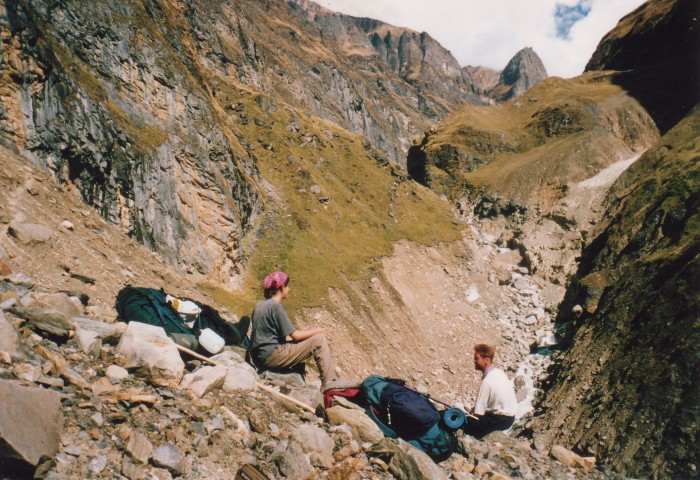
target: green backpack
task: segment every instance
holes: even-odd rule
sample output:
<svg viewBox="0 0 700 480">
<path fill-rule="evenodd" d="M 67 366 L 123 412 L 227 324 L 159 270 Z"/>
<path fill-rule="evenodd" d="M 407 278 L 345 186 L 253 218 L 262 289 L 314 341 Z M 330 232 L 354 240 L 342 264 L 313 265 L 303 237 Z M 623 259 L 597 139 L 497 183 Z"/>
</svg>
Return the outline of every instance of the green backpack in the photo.
<svg viewBox="0 0 700 480">
<path fill-rule="evenodd" d="M 457 428 L 450 428 L 445 421 L 445 412 L 439 412 L 426 396 L 406 386 L 400 381 L 389 379 L 376 375 L 371 375 L 364 380 L 361 387 L 367 403 L 366 413 L 379 427 L 386 436 L 392 438 L 400 437 L 412 445 L 428 454 L 434 461 L 439 462 L 444 460 L 457 450 L 458 443 L 454 432 Z"/>
<path fill-rule="evenodd" d="M 167 335 L 172 338 L 175 343 L 195 351 L 198 345 L 197 338 L 182 320 L 179 315 L 166 300 L 166 293 L 159 290 L 148 288 L 127 286 L 120 291 L 117 296 L 115 307 L 121 320 L 127 323 L 133 321 L 162 327 Z"/>
</svg>

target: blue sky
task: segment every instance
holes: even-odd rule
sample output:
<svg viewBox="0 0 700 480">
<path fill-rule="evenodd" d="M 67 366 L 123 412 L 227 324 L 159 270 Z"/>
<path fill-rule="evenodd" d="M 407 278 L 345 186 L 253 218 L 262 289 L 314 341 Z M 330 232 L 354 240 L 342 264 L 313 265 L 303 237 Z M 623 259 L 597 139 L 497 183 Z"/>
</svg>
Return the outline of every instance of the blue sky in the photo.
<svg viewBox="0 0 700 480">
<path fill-rule="evenodd" d="M 591 11 L 592 6 L 590 0 L 580 0 L 576 5 L 568 5 L 561 3 L 556 4 L 555 7 L 554 17 L 557 37 L 562 39 L 571 40 L 570 33 L 573 26 L 578 22 L 586 18 Z"/>
<path fill-rule="evenodd" d="M 643 4 L 642 0 L 381 0 L 316 0 L 321 6 L 352 15 L 378 19 L 394 25 L 427 32 L 453 54 L 461 65 L 479 65 L 501 70 L 515 53 L 525 47 L 532 47 L 541 58 L 550 75 L 569 78 L 580 74 L 603 36 L 614 27 L 621 18 Z"/>
</svg>

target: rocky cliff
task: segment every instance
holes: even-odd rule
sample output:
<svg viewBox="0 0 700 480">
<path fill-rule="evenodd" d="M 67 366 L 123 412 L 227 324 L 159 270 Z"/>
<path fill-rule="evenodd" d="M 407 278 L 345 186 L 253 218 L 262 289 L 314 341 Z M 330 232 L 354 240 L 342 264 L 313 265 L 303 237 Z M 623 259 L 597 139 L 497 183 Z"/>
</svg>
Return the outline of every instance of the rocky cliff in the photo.
<svg viewBox="0 0 700 480">
<path fill-rule="evenodd" d="M 464 103 L 481 103 L 474 91 L 471 79 L 463 73 L 455 58 L 428 34 L 390 25 L 373 19 L 352 17 L 327 10 L 312 1 L 294 0 L 288 4 L 296 14 L 307 22 L 307 26 L 319 31 L 323 42 L 338 53 L 339 71 L 346 75 L 353 70 L 352 84 L 367 105 L 363 108 L 365 124 L 350 125 L 352 131 L 362 134 L 375 146 L 389 153 L 395 161 L 404 164 L 405 153 L 419 128 L 443 116 Z M 332 92 L 324 92 L 326 103 L 319 112 L 322 116 L 337 119 L 334 110 L 345 110 L 342 105 L 335 105 L 340 99 Z M 392 111 L 398 108 L 404 117 L 401 122 Z M 382 109 L 381 115 L 375 114 L 374 109 Z"/>
<path fill-rule="evenodd" d="M 698 25 L 698 3 L 693 0 L 653 0 L 646 3 L 633 12 L 621 19 L 617 26 L 602 39 L 586 67 L 586 71 L 607 69 L 619 71 L 616 82 L 625 88 L 640 101 L 653 117 L 662 132 L 666 132 L 684 117 L 700 100 L 700 67 L 697 59 L 700 48 L 700 29 Z"/>
<path fill-rule="evenodd" d="M 263 131 L 274 131 L 278 140 L 290 135 L 308 137 L 296 123 L 263 122 L 262 116 L 274 117 L 273 111 L 297 108 L 366 137 L 362 155 L 368 158 L 372 146 L 382 149 L 381 159 L 403 159 L 410 140 L 432 120 L 474 97 L 455 60 L 429 36 L 371 21 L 311 10 L 311 4 L 242 1 L 182 3 L 154 0 L 125 6 L 106 2 L 93 3 L 8 2 L 2 3 L 2 54 L 0 130 L 3 143 L 32 159 L 34 164 L 54 172 L 57 180 L 140 241 L 186 272 L 216 282 L 239 278 L 255 244 L 255 233 L 267 196 L 256 163 L 261 151 L 254 151 Z M 340 145 L 348 140 L 330 137 L 330 143 Z M 263 151 L 279 147 L 268 143 L 258 147 Z M 251 119 L 249 106 L 261 115 Z"/>
<path fill-rule="evenodd" d="M 2 114 L 0 121 L 3 143 L 31 159 L 35 166 L 49 170 L 66 189 L 72 189 L 103 216 L 183 270 L 222 279 L 237 272 L 245 255 L 243 243 L 262 207 L 255 160 L 215 102 L 191 45 L 184 40 L 189 31 L 173 32 L 178 18 L 174 11 L 160 9 L 157 3 L 118 5 L 96 3 L 4 2 L 0 11 L 2 33 Z M 153 20 L 167 14 L 172 23 Z"/>
</svg>

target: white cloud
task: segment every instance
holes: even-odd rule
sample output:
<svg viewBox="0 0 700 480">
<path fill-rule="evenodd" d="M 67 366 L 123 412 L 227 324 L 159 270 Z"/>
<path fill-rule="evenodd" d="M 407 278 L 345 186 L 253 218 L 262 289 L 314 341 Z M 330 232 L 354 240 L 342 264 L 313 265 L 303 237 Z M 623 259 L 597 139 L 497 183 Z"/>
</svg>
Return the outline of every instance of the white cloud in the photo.
<svg viewBox="0 0 700 480">
<path fill-rule="evenodd" d="M 430 2 L 423 0 L 317 0 L 319 4 L 329 9 L 356 16 L 375 18 L 399 26 L 427 32 L 453 54 L 461 65 L 481 65 L 501 70 L 516 52 L 525 47 L 532 47 L 542 59 L 549 74 L 567 78 L 580 74 L 602 37 L 618 23 L 619 19 L 642 4 L 644 0 L 493 0 L 486 2 L 479 0 L 434 0 Z M 555 13 L 557 4 L 573 7 L 579 4 L 586 8 L 590 7 L 590 11 L 571 25 L 567 38 L 558 37 Z"/>
</svg>

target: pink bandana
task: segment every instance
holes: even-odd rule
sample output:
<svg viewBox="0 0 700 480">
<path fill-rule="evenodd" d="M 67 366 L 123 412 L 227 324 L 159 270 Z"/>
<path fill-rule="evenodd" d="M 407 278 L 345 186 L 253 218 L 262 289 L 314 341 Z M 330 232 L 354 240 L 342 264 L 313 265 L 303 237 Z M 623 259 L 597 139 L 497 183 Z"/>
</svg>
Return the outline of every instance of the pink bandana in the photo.
<svg viewBox="0 0 700 480">
<path fill-rule="evenodd" d="M 264 289 L 278 289 L 282 287 L 288 279 L 288 276 L 283 272 L 276 271 L 271 273 L 266 277 L 262 283 Z"/>
</svg>

